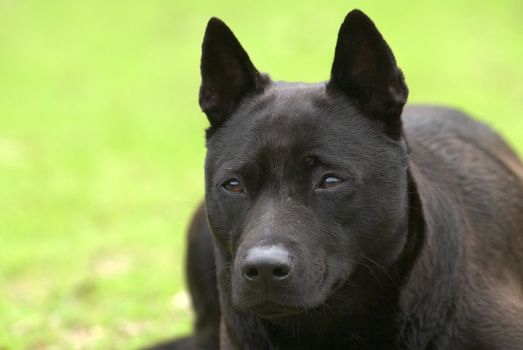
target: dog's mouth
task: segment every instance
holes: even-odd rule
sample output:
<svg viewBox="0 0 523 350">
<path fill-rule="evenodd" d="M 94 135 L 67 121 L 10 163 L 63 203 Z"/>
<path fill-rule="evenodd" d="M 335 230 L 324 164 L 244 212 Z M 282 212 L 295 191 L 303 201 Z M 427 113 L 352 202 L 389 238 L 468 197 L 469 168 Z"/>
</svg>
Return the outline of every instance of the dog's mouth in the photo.
<svg viewBox="0 0 523 350">
<path fill-rule="evenodd" d="M 339 289 L 336 277 L 330 274 L 326 262 L 321 269 L 315 273 L 310 272 L 310 276 L 302 277 L 298 273 L 290 277 L 290 281 L 279 282 L 281 281 L 272 282 L 274 286 L 270 289 L 265 285 L 263 289 L 258 288 L 252 281 L 246 281 L 242 276 L 234 275 L 232 293 L 232 303 L 235 309 L 245 312 L 251 312 L 262 318 L 273 320 L 296 316 L 310 311 L 324 304 L 329 297 Z"/>
<path fill-rule="evenodd" d="M 297 315 L 303 312 L 303 309 L 297 307 L 266 301 L 255 306 L 250 309 L 260 317 L 271 320 L 276 319 L 293 316 Z"/>
</svg>

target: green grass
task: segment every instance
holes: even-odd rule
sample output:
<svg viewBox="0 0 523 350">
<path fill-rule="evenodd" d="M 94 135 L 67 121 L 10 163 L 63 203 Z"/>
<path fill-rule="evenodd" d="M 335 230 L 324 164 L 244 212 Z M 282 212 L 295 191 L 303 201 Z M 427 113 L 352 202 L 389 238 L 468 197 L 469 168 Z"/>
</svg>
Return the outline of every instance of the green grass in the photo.
<svg viewBox="0 0 523 350">
<path fill-rule="evenodd" d="M 268 0 L 263 2 L 209 1 L 132 1 L 0 0 L 0 349 L 130 349 L 166 337 L 189 333 L 191 326 L 191 313 L 185 302 L 183 274 L 184 234 L 190 215 L 203 194 L 204 129 L 207 123 L 197 104 L 200 44 L 206 21 L 211 16 L 219 16 L 231 26 L 259 68 L 270 72 L 274 79 L 312 81 L 328 78 L 338 27 L 349 8 L 360 7 L 374 19 L 395 52 L 411 90 L 410 101 L 448 104 L 462 108 L 495 127 L 522 153 L 523 149 L 523 4 L 520 0 L 488 2 L 446 0 L 437 2 L 332 1 L 327 4 Z"/>
</svg>

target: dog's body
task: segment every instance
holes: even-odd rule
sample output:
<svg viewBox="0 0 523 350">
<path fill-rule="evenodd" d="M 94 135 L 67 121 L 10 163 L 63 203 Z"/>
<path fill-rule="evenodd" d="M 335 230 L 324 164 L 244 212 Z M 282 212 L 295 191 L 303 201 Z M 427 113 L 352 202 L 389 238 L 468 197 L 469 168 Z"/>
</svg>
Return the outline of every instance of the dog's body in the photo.
<svg viewBox="0 0 523 350">
<path fill-rule="evenodd" d="M 331 78 L 327 84 L 275 83 L 258 73 L 228 28 L 216 19 L 209 23 L 203 47 L 200 103 L 212 124 L 207 134 L 206 189 L 207 227 L 202 207 L 192 225 L 188 259 L 189 280 L 198 320 L 194 349 L 218 349 L 218 331 L 221 349 L 523 349 L 523 166 L 507 145 L 493 131 L 456 111 L 437 107 L 410 107 L 403 110 L 408 91 L 390 50 L 368 18 L 357 10 L 348 15 L 340 30 Z M 202 284 L 203 272 L 216 269 L 217 291 L 212 277 Z"/>
</svg>

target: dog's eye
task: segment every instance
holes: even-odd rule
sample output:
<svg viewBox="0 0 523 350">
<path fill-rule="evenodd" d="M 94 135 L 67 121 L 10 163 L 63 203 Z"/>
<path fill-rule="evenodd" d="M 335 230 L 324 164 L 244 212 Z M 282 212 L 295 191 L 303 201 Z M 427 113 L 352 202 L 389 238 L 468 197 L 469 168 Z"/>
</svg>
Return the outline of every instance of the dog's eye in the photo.
<svg viewBox="0 0 523 350">
<path fill-rule="evenodd" d="M 343 181 L 343 180 L 331 174 L 324 175 L 318 187 L 322 189 L 329 189 L 337 186 L 344 182 Z"/>
<path fill-rule="evenodd" d="M 242 186 L 238 180 L 234 178 L 233 178 L 226 181 L 222 184 L 222 187 L 227 191 L 233 193 L 239 193 L 243 192 Z"/>
</svg>

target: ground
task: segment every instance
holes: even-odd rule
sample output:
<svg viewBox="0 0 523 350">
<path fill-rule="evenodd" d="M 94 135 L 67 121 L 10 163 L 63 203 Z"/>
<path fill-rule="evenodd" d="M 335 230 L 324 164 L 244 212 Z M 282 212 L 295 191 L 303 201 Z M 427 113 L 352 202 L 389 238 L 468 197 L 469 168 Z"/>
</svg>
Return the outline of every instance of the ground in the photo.
<svg viewBox="0 0 523 350">
<path fill-rule="evenodd" d="M 461 108 L 498 129 L 519 152 L 523 152 L 523 1 L 478 2 L 473 0 L 426 2 L 333 1 L 320 3 L 267 0 L 262 2 L 153 0 L 149 1 L 0 0 L 0 243 L 0 349 L 130 349 L 164 338 L 188 333 L 191 328 L 191 314 L 183 278 L 184 232 L 191 214 L 203 194 L 204 129 L 207 123 L 197 104 L 200 44 L 207 19 L 218 15 L 232 27 L 256 65 L 277 80 L 319 81 L 328 78 L 338 28 L 347 11 L 359 7 L 373 18 L 395 52 L 410 87 L 410 102 L 449 104 Z"/>
</svg>

